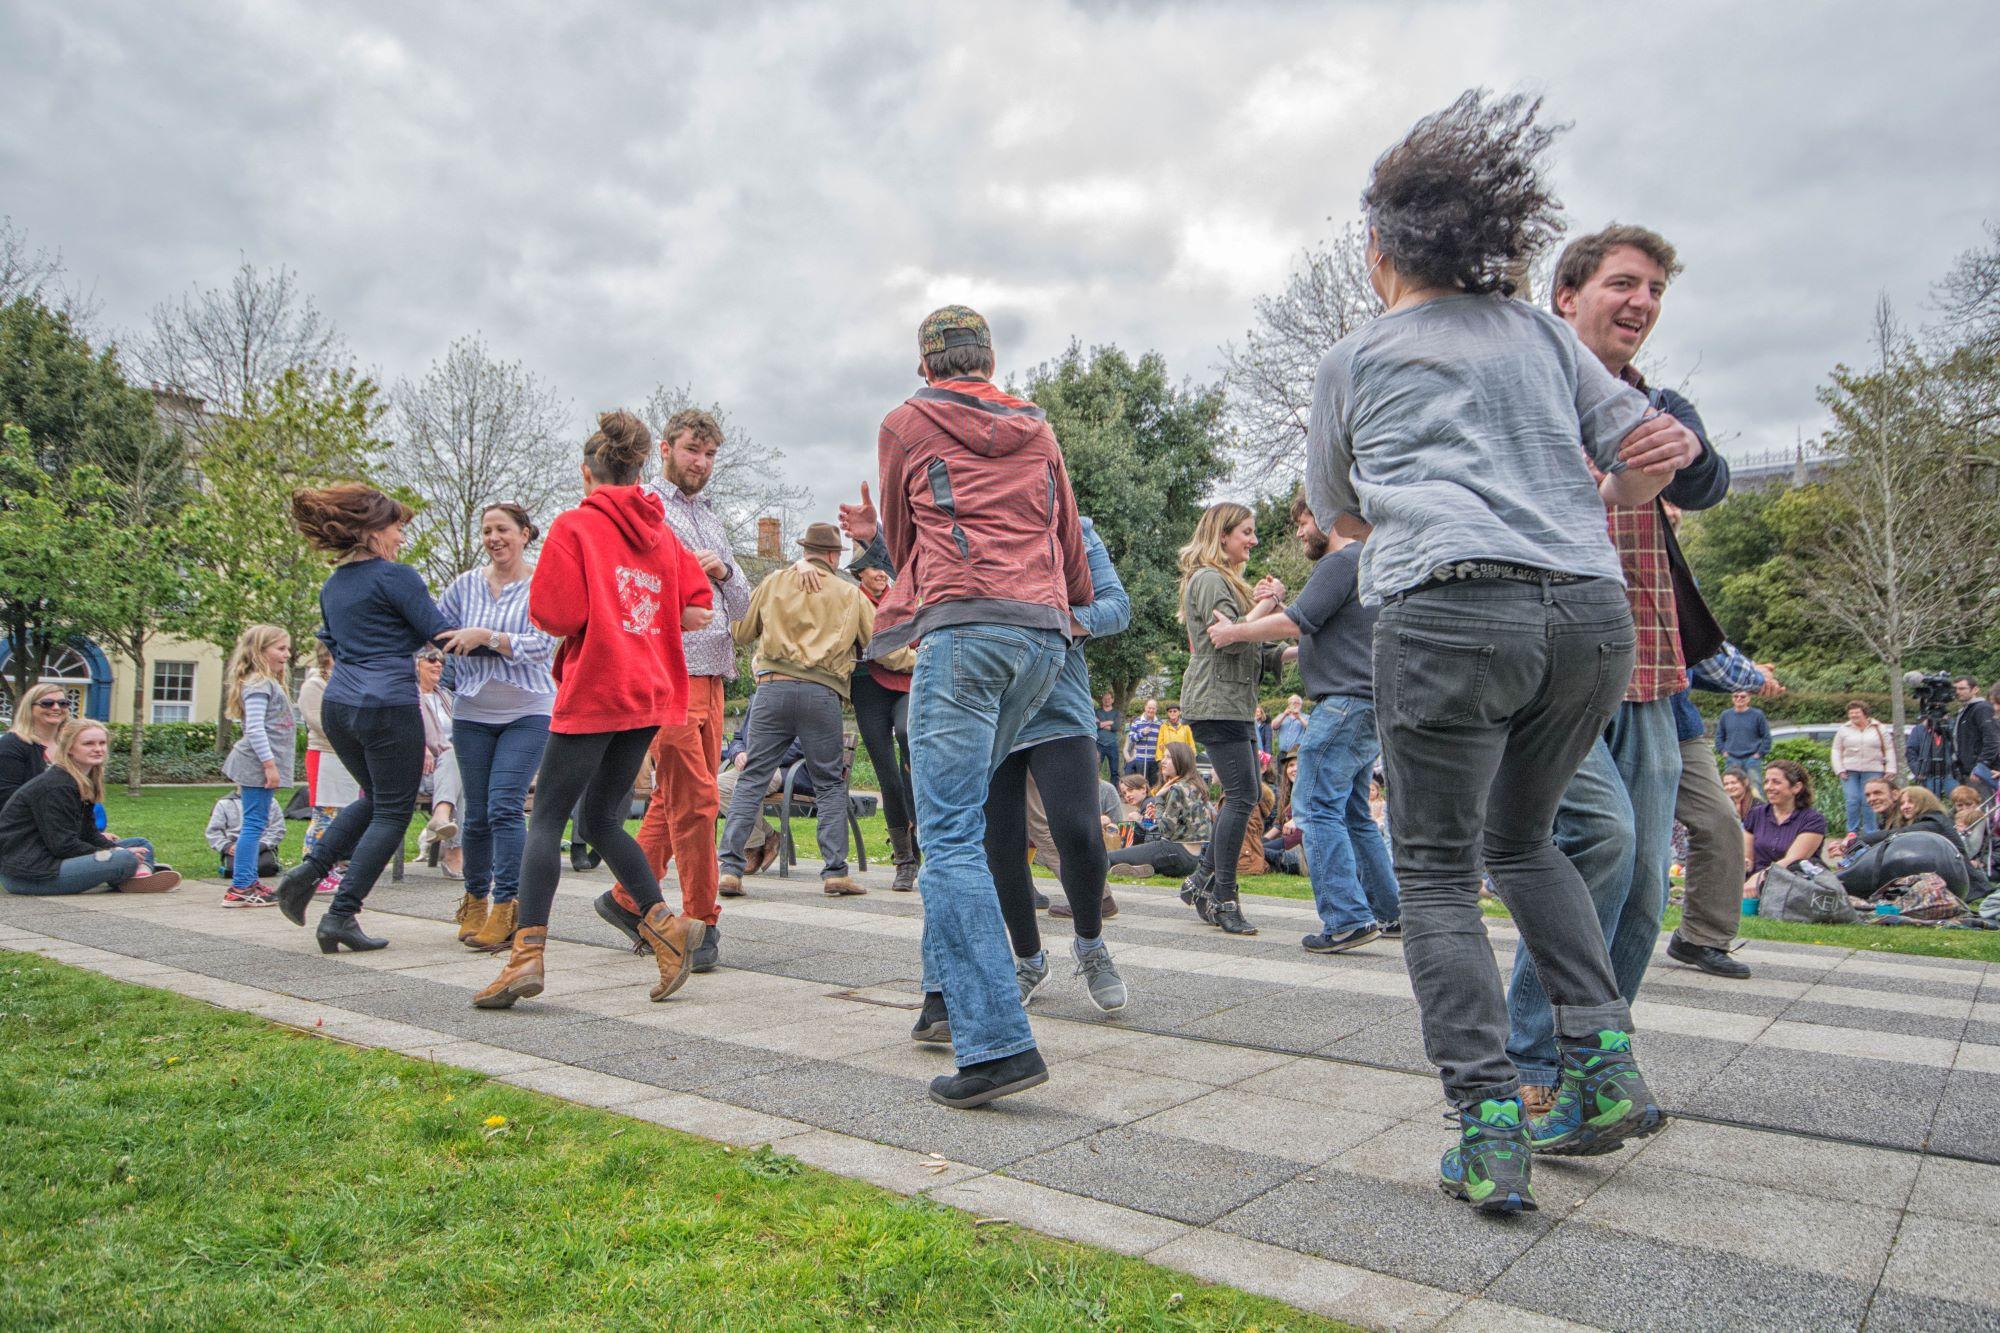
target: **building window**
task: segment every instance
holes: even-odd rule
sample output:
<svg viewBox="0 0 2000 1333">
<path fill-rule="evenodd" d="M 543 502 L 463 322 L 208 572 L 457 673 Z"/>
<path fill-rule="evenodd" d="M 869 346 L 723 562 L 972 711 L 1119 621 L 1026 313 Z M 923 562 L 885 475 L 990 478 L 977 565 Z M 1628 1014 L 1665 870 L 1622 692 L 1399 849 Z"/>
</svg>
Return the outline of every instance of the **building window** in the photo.
<svg viewBox="0 0 2000 1333">
<path fill-rule="evenodd" d="M 192 706 L 194 701 L 196 664 L 192 662 L 160 661 L 153 664 L 151 721 L 155 723 L 186 722 L 192 720 Z"/>
</svg>

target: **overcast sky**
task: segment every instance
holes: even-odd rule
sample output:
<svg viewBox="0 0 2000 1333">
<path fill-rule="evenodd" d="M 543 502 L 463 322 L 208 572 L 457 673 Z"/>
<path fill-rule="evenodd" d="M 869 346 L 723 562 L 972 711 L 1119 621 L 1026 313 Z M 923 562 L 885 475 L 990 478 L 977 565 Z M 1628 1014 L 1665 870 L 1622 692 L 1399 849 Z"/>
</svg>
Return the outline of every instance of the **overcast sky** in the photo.
<svg viewBox="0 0 2000 1333">
<path fill-rule="evenodd" d="M 1551 117 L 1574 122 L 1554 160 L 1573 230 L 1624 219 L 1657 227 L 1686 261 L 1650 346 L 1652 365 L 1690 392 L 1732 454 L 1781 446 L 1821 425 L 1813 393 L 1835 361 L 1861 357 L 1878 291 L 1921 319 L 1930 283 L 2000 215 L 2000 49 L 1990 15 L 1959 4 L 1042 3 L 630 4 L 27 3 L 0 6 L 0 210 L 97 288 L 107 326 L 130 329 L 189 284 L 222 285 L 239 259 L 293 268 L 369 369 L 414 377 L 457 335 L 477 331 L 573 399 L 579 428 L 600 408 L 640 405 L 655 383 L 689 383 L 773 445 L 826 509 L 873 469 L 875 425 L 914 385 L 914 325 L 930 306 L 964 300 L 991 317 L 1004 373 L 1058 355 L 1072 339 L 1161 352 L 1176 375 L 1217 378 L 1218 345 L 1243 333 L 1255 297 L 1280 289 L 1297 255 L 1353 215 L 1370 161 L 1414 120 L 1472 85 L 1543 92 Z"/>
</svg>

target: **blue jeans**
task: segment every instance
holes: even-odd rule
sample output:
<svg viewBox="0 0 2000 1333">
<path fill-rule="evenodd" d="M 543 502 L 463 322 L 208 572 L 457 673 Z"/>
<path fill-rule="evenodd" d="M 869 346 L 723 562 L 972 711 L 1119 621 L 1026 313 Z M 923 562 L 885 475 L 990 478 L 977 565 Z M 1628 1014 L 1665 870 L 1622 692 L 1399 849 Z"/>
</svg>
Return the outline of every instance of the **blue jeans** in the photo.
<svg viewBox="0 0 2000 1333">
<path fill-rule="evenodd" d="M 1064 662 L 1067 644 L 1056 631 L 977 623 L 930 631 L 921 641 L 910 694 L 909 716 L 916 823 L 922 831 L 924 860 L 918 879 L 924 907 L 922 946 L 925 992 L 942 992 L 950 1016 L 956 1064 L 963 1067 L 1034 1049 L 1035 1043 L 1020 997 L 1011 947 L 985 849 L 985 807 L 991 776 L 1010 752 L 1024 721 L 1042 707 Z"/>
<path fill-rule="evenodd" d="M 1556 820 L 1557 843 L 1585 878 L 1621 995 L 1629 1002 L 1635 997 L 1658 940 L 1669 887 L 1673 817 L 1681 769 L 1678 734 L 1668 699 L 1644 703 L 1622 703 L 1605 737 L 1596 744 L 1566 791 Z M 1526 948 L 1517 951 L 1509 994 L 1510 1037 L 1507 1050 L 1525 1082 L 1546 1087 L 1555 1084 L 1558 1062 L 1553 1017 Z"/>
<path fill-rule="evenodd" d="M 152 864 L 155 857 L 150 843 L 142 838 L 119 839 L 116 846 L 93 854 L 63 859 L 55 877 L 47 880 L 26 879 L 9 874 L 0 874 L 0 886 L 10 893 L 28 896 L 62 896 L 78 894 L 100 887 L 115 886 L 132 877 L 142 863 Z"/>
<path fill-rule="evenodd" d="M 268 826 L 277 788 L 240 787 L 243 816 L 233 855 L 231 881 L 233 888 L 246 889 L 256 882 L 261 840 Z"/>
<path fill-rule="evenodd" d="M 1723 759 L 1725 772 L 1732 767 L 1741 769 L 1745 774 L 1753 792 L 1753 799 L 1762 800 L 1761 785 L 1765 760 L 1760 755 L 1740 758 L 1725 755 Z"/>
<path fill-rule="evenodd" d="M 453 722 L 452 739 L 463 787 L 462 842 L 466 893 L 502 904 L 517 899 L 526 826 L 524 812 L 527 793 L 541 762 L 549 734 L 549 716 L 534 713 L 501 725 L 460 719 Z"/>
<path fill-rule="evenodd" d="M 1370 778 L 1380 749 L 1372 700 L 1330 695 L 1316 703 L 1298 753 L 1298 773 L 1293 795 L 1293 817 L 1303 836 L 1303 850 L 1322 927 L 1329 934 L 1339 934 L 1375 922 L 1394 922 L 1400 915 L 1398 887 L 1387 849 L 1370 811 Z"/>
<path fill-rule="evenodd" d="M 1840 779 L 1844 798 L 1847 828 L 1851 832 L 1873 832 L 1878 830 L 1879 823 L 1874 811 L 1867 806 L 1864 797 L 1865 784 L 1884 775 L 1879 772 L 1848 771 Z"/>
</svg>

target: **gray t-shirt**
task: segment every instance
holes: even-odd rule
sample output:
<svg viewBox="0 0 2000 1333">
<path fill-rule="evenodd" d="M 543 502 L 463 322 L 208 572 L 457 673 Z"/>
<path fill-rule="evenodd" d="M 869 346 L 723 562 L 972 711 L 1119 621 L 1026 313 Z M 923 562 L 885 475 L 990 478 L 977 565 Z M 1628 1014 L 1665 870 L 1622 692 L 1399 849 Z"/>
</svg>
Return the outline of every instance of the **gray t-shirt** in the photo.
<svg viewBox="0 0 2000 1333">
<path fill-rule="evenodd" d="M 1647 412 L 1646 396 L 1612 376 L 1560 317 L 1498 294 L 1446 296 L 1375 320 L 1339 342 L 1320 364 L 1308 426 L 1307 492 L 1315 516 L 1328 532 L 1339 515 L 1358 515 L 1374 527 L 1361 558 L 1362 597 L 1370 606 L 1427 580 L 1441 566 L 1464 560 L 1495 560 L 1623 581 L 1620 563 L 1608 535 L 1605 510 L 1584 454 L 1606 472 L 1619 470 L 1618 445 Z"/>
<path fill-rule="evenodd" d="M 1301 636 L 1298 666 L 1306 694 L 1316 702 L 1333 695 L 1372 700 L 1372 649 L 1377 610 L 1362 603 L 1358 595 L 1359 572 L 1364 544 L 1352 543 L 1321 558 L 1286 614 L 1299 628 Z"/>
</svg>

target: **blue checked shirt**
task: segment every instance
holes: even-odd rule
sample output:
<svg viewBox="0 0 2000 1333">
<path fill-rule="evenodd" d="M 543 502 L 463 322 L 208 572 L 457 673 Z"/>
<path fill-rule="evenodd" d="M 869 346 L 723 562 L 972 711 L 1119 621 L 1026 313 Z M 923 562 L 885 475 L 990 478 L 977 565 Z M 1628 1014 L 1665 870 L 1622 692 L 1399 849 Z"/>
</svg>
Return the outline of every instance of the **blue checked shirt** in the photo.
<svg viewBox="0 0 2000 1333">
<path fill-rule="evenodd" d="M 1754 693 L 1764 686 L 1764 674 L 1734 645 L 1726 642 L 1717 653 L 1692 667 L 1688 673 L 1691 687 L 1726 693 L 1742 690 Z M 1705 735 L 1705 726 L 1686 689 L 1671 697 L 1679 741 L 1685 741 Z"/>
<path fill-rule="evenodd" d="M 499 680 L 529 694 L 553 696 L 556 691 L 550 668 L 557 640 L 533 625 L 528 617 L 532 577 L 507 584 L 496 599 L 483 568 L 460 574 L 439 600 L 439 609 L 457 626 L 494 630 L 509 636 L 511 656 L 469 655 L 456 657 L 453 694 L 460 699 L 475 697 L 488 681 Z"/>
<path fill-rule="evenodd" d="M 729 577 L 719 583 L 711 579 L 717 613 L 707 628 L 683 632 L 683 647 L 689 677 L 736 678 L 736 652 L 728 626 L 746 616 L 752 591 L 733 554 L 726 526 L 706 498 L 685 495 L 678 487 L 662 482 L 651 482 L 645 488 L 662 501 L 666 522 L 689 553 L 713 552 L 727 564 Z"/>
</svg>

